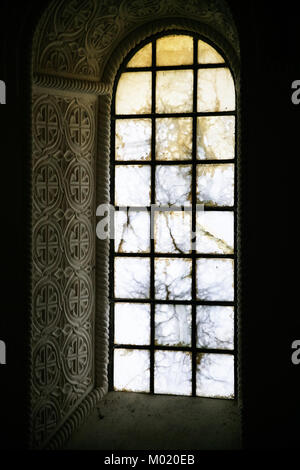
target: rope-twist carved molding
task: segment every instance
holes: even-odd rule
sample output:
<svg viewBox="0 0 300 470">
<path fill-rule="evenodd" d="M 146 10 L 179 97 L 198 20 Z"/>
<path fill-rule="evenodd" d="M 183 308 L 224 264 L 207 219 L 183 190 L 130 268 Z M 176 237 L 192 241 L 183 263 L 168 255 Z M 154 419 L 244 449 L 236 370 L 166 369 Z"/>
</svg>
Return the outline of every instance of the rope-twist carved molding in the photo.
<svg viewBox="0 0 300 470">
<path fill-rule="evenodd" d="M 90 81 L 82 79 L 68 78 L 61 76 L 39 73 L 33 73 L 33 80 L 35 85 L 47 88 L 51 88 L 63 90 L 74 91 L 91 94 L 98 95 L 103 95 L 111 93 L 111 85 L 109 84 L 96 81 Z"/>
</svg>

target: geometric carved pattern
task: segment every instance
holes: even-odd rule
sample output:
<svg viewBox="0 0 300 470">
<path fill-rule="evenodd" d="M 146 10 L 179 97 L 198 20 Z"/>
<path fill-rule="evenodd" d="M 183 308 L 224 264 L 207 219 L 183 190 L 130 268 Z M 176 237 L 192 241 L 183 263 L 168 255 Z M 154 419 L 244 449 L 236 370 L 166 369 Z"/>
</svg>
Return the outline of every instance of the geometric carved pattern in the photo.
<svg viewBox="0 0 300 470">
<path fill-rule="evenodd" d="M 35 260 L 36 264 L 42 269 L 51 269 L 57 266 L 61 257 L 61 240 L 60 229 L 59 225 L 54 222 L 41 221 L 35 228 L 33 238 L 34 242 Z"/>
<path fill-rule="evenodd" d="M 43 329 L 48 328 L 58 323 L 59 318 L 60 314 L 60 303 L 61 305 L 60 292 L 59 287 L 56 282 L 50 280 L 46 278 L 46 280 L 42 280 L 39 284 L 36 285 L 34 294 L 33 296 L 35 304 L 34 303 L 35 315 L 35 323 L 38 328 L 42 330 Z"/>
<path fill-rule="evenodd" d="M 91 347 L 90 342 L 87 335 L 83 331 L 80 333 L 74 333 L 67 339 L 63 353 L 63 357 L 64 359 L 63 363 L 66 375 L 69 378 L 70 382 L 79 382 L 85 375 L 90 366 L 91 362 Z"/>
<path fill-rule="evenodd" d="M 115 20 L 113 16 L 109 17 L 105 17 L 97 19 L 92 25 L 87 34 L 87 39 L 94 51 L 99 52 L 103 51 L 110 46 L 116 36 L 118 35 L 120 27 L 118 23 Z"/>
<path fill-rule="evenodd" d="M 90 204 L 91 198 L 93 194 L 93 179 L 89 165 L 82 161 L 78 162 L 76 161 L 72 161 L 69 166 L 66 173 L 66 192 L 68 199 L 68 201 L 72 207 L 77 209 L 79 205 L 83 209 Z"/>
<path fill-rule="evenodd" d="M 138 27 L 154 21 L 166 18 L 190 18 L 212 28 L 225 38 L 235 49 L 238 44 L 238 37 L 231 13 L 225 1 L 220 0 L 104 0 L 68 0 L 54 3 L 44 15 L 41 26 L 35 37 L 36 51 L 34 65 L 35 72 L 53 74 L 76 78 L 101 80 L 104 68 L 112 53 L 118 46 L 126 35 Z"/>
<path fill-rule="evenodd" d="M 70 221 L 67 227 L 65 235 L 65 253 L 68 260 L 71 265 L 76 268 L 83 267 L 89 262 L 91 253 L 90 247 L 92 239 L 91 222 L 85 216 L 81 216 L 77 219 L 75 218 Z"/>
<path fill-rule="evenodd" d="M 70 323 L 75 324 L 83 323 L 88 317 L 92 307 L 93 299 L 92 286 L 90 277 L 82 272 L 76 275 L 75 275 L 70 278 L 66 287 L 66 294 L 65 311 Z"/>
<path fill-rule="evenodd" d="M 53 340 L 51 342 L 43 343 L 39 345 L 36 349 L 34 353 L 34 385 L 41 389 L 48 389 L 54 386 L 57 382 L 59 376 L 58 357 L 58 349 Z"/>
<path fill-rule="evenodd" d="M 44 442 L 48 437 L 54 431 L 57 426 L 59 419 L 59 412 L 58 407 L 53 400 L 51 402 L 43 403 L 37 410 L 33 419 L 34 437 L 36 447 L 42 442 Z"/>
<path fill-rule="evenodd" d="M 94 333 L 95 282 L 94 277 L 95 251 L 95 230 L 94 223 L 95 205 L 94 190 L 95 132 L 96 103 L 94 97 L 57 96 L 53 93 L 49 95 L 36 91 L 33 95 L 33 136 L 34 162 L 32 174 L 33 195 L 32 206 L 33 210 L 32 255 L 33 266 L 32 289 L 32 410 L 31 419 L 34 445 L 39 448 L 52 436 L 72 409 L 93 387 L 93 361 L 92 348 Z"/>
<path fill-rule="evenodd" d="M 35 142 L 37 146 L 41 149 L 46 149 L 49 151 L 54 151 L 57 147 L 60 141 L 61 135 L 61 125 L 58 107 L 54 101 L 51 98 L 46 101 L 42 99 L 36 102 L 33 110 L 35 117 L 33 129 L 34 131 Z"/>
<path fill-rule="evenodd" d="M 34 181 L 35 197 L 43 208 L 54 209 L 58 206 L 62 195 L 60 190 L 61 184 L 61 176 L 59 168 L 55 162 L 56 161 L 47 161 L 40 162 L 34 170 Z"/>
<path fill-rule="evenodd" d="M 66 119 L 67 123 L 66 134 L 67 140 L 70 147 L 75 153 L 82 152 L 88 150 L 92 142 L 92 138 L 94 134 L 93 120 L 86 106 L 77 102 L 75 99 L 69 106 L 66 113 Z"/>
</svg>

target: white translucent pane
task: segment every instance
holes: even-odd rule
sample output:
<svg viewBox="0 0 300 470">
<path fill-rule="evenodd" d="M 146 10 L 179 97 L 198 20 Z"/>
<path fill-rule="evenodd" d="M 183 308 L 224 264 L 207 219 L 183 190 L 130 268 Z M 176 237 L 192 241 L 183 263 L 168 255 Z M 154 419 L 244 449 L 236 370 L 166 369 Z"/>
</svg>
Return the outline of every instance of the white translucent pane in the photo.
<svg viewBox="0 0 300 470">
<path fill-rule="evenodd" d="M 227 398 L 234 398 L 234 356 L 227 354 L 205 354 L 207 353 L 197 355 L 196 387 L 196 395 L 204 397 Z"/>
<path fill-rule="evenodd" d="M 143 252 L 150 252 L 150 214 L 146 211 L 135 211 L 131 210 L 125 211 L 115 211 L 115 251 L 118 252 L 136 253 Z"/>
<path fill-rule="evenodd" d="M 200 253 L 209 253 L 232 254 L 234 245 L 234 213 L 227 211 L 204 211 L 200 212 L 197 212 L 196 227 L 196 250 Z"/>
<path fill-rule="evenodd" d="M 196 271 L 197 293 L 197 298 L 201 300 L 218 301 L 233 301 L 234 297 L 234 264 L 232 259 L 206 259 L 197 259 Z"/>
<path fill-rule="evenodd" d="M 151 108 L 152 76 L 151 72 L 131 72 L 127 73 L 123 73 L 119 80 L 116 93 L 116 114 L 143 114 L 151 112 Z"/>
<path fill-rule="evenodd" d="M 127 64 L 127 67 L 147 67 L 152 65 L 152 43 L 149 43 L 138 51 L 131 59 Z"/>
<path fill-rule="evenodd" d="M 160 394 L 191 395 L 191 383 L 192 371 L 191 354 L 187 352 L 167 351 L 156 351 L 155 354 L 154 381 L 154 392 Z"/>
<path fill-rule="evenodd" d="M 155 341 L 157 345 L 179 346 L 191 346 L 191 325 L 192 321 L 191 316 L 191 305 L 180 305 L 156 304 L 155 311 Z"/>
<path fill-rule="evenodd" d="M 197 165 L 197 202 L 211 206 L 234 206 L 234 164 L 210 164 L 208 165 Z"/>
<path fill-rule="evenodd" d="M 114 320 L 114 325 L 115 329 L 114 334 L 114 344 L 143 345 L 150 345 L 150 305 L 141 303 L 115 303 Z"/>
<path fill-rule="evenodd" d="M 230 70 L 227 68 L 212 68 L 210 69 L 200 69 L 198 72 L 198 84 L 197 107 L 198 112 L 210 112 L 233 111 L 235 110 L 235 91 L 234 82 Z"/>
<path fill-rule="evenodd" d="M 190 259 L 178 258 L 160 258 L 155 260 L 155 294 L 157 299 L 170 300 L 174 299 L 183 300 L 191 300 L 191 275 L 192 263 Z"/>
<path fill-rule="evenodd" d="M 187 203 L 191 203 L 191 179 L 192 167 L 189 165 L 156 165 L 156 186 L 155 190 L 156 198 L 156 204 L 165 205 L 183 205 Z"/>
<path fill-rule="evenodd" d="M 114 389 L 122 391 L 145 392 L 150 392 L 150 355 L 149 351 L 130 349 L 123 349 L 122 348 L 114 350 Z"/>
<path fill-rule="evenodd" d="M 156 121 L 156 160 L 190 160 L 192 156 L 192 118 L 158 118 Z"/>
<path fill-rule="evenodd" d="M 155 211 L 154 216 L 154 232 L 155 252 L 160 253 L 187 253 L 191 251 L 192 225 L 192 213 L 187 211 Z"/>
<path fill-rule="evenodd" d="M 202 305 L 197 307 L 197 340 L 196 345 L 200 348 L 223 349 L 233 349 L 234 345 L 234 308 L 230 306 L 208 306 Z"/>
<path fill-rule="evenodd" d="M 217 160 L 226 159 L 233 159 L 235 155 L 235 116 L 206 116 L 197 118 L 197 159 L 204 159 Z"/>
<path fill-rule="evenodd" d="M 170 35 L 164 37 L 157 40 L 157 59 L 156 61 L 158 66 L 175 65 L 188 65 L 193 63 L 193 39 L 191 36 L 179 35 Z"/>
<path fill-rule="evenodd" d="M 150 194 L 151 170 L 150 166 L 136 165 L 115 165 L 115 205 L 120 206 L 149 206 L 151 198 Z"/>
<path fill-rule="evenodd" d="M 224 60 L 220 54 L 211 46 L 207 43 L 199 39 L 198 44 L 198 63 L 203 64 L 209 64 L 224 63 Z"/>
<path fill-rule="evenodd" d="M 158 71 L 156 74 L 156 112 L 161 113 L 168 113 L 172 112 L 176 113 L 183 112 L 191 112 L 193 107 L 193 70 L 174 70 L 172 71 Z"/>
<path fill-rule="evenodd" d="M 131 160 L 151 160 L 151 119 L 122 119 L 120 120 L 116 120 L 115 159 L 124 161 Z"/>
<path fill-rule="evenodd" d="M 149 298 L 150 272 L 150 261 L 148 258 L 128 257 L 117 257 L 114 259 L 115 269 L 115 297 L 120 298 Z"/>
</svg>

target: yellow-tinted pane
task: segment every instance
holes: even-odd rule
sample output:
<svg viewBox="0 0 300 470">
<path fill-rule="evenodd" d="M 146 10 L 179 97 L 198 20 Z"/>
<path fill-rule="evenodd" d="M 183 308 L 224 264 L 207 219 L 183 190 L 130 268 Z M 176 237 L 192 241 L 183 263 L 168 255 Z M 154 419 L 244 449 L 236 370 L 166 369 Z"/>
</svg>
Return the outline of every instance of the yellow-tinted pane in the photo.
<svg viewBox="0 0 300 470">
<path fill-rule="evenodd" d="M 172 71 L 161 71 L 157 72 L 156 93 L 156 112 L 161 113 L 167 113 L 172 112 L 176 113 L 185 112 L 191 112 L 193 105 L 193 70 L 174 70 Z"/>
<path fill-rule="evenodd" d="M 149 43 L 137 52 L 128 63 L 126 67 L 147 67 L 152 65 L 152 43 Z"/>
<path fill-rule="evenodd" d="M 224 63 L 224 60 L 220 54 L 211 46 L 205 42 L 200 40 L 198 42 L 198 63 L 203 64 L 208 64 Z"/>
<path fill-rule="evenodd" d="M 143 114 L 151 112 L 151 72 L 130 72 L 128 73 L 123 73 L 120 78 L 116 93 L 116 114 Z"/>
<path fill-rule="evenodd" d="M 212 112 L 231 111 L 235 110 L 235 92 L 233 79 L 230 70 L 227 68 L 217 68 L 215 69 L 202 69 L 198 71 L 198 89 L 197 110 L 200 112 Z"/>
<path fill-rule="evenodd" d="M 157 66 L 174 65 L 189 65 L 193 63 L 193 38 L 189 36 L 179 35 L 169 35 L 171 36 L 164 37 L 157 40 Z"/>
<path fill-rule="evenodd" d="M 204 116 L 197 118 L 197 159 L 213 159 L 211 160 L 230 159 L 234 158 L 235 132 L 235 116 Z"/>
</svg>

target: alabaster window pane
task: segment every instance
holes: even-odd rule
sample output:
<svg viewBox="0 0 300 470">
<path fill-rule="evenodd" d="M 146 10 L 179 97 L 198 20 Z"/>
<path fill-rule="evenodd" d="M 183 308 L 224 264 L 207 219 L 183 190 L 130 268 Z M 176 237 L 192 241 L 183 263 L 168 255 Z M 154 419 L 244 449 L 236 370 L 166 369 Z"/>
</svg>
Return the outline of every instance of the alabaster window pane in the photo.
<svg viewBox="0 0 300 470">
<path fill-rule="evenodd" d="M 114 321 L 115 328 L 115 344 L 142 345 L 150 345 L 150 305 L 140 303 L 136 304 L 132 303 L 115 303 L 115 323 Z"/>
<path fill-rule="evenodd" d="M 147 67 L 152 65 L 152 43 L 149 43 L 137 52 L 128 63 L 126 67 Z"/>
<path fill-rule="evenodd" d="M 217 164 L 203 165 L 199 164 L 197 167 L 197 202 L 211 206 L 234 206 L 234 164 Z"/>
<path fill-rule="evenodd" d="M 234 264 L 232 259 L 197 259 L 196 270 L 197 298 L 201 300 L 218 301 L 233 301 L 234 297 Z"/>
<path fill-rule="evenodd" d="M 183 205 L 191 202 L 191 177 L 192 167 L 189 165 L 156 165 L 156 186 L 155 190 L 156 194 L 156 204 L 163 205 Z"/>
<path fill-rule="evenodd" d="M 193 63 L 193 38 L 189 36 L 181 35 L 171 35 L 164 37 L 157 40 L 157 59 L 156 61 L 158 66 L 175 65 L 188 65 Z"/>
<path fill-rule="evenodd" d="M 207 43 L 199 39 L 198 44 L 198 63 L 203 64 L 211 64 L 224 63 L 224 60 L 220 54 L 211 46 Z"/>
<path fill-rule="evenodd" d="M 125 161 L 132 160 L 151 160 L 151 119 L 123 119 L 121 120 L 116 120 L 115 159 Z"/>
<path fill-rule="evenodd" d="M 234 356 L 227 354 L 198 354 L 197 359 L 196 386 L 196 395 L 205 397 L 226 398 L 234 398 Z"/>
<path fill-rule="evenodd" d="M 190 160 L 192 156 L 192 118 L 158 118 L 156 121 L 156 160 Z"/>
<path fill-rule="evenodd" d="M 151 170 L 150 166 L 134 165 L 116 165 L 115 170 L 115 204 L 118 206 L 150 206 L 150 192 Z"/>
<path fill-rule="evenodd" d="M 115 257 L 114 264 L 115 262 L 115 297 L 120 298 L 149 298 L 150 272 L 150 260 L 147 258 Z"/>
<path fill-rule="evenodd" d="M 124 211 L 115 211 L 115 251 L 120 253 L 121 252 L 133 253 L 146 252 L 150 252 L 150 214 L 146 211 L 136 211 L 132 210 Z"/>
<path fill-rule="evenodd" d="M 205 159 L 215 160 L 228 159 L 233 159 L 235 155 L 234 148 L 235 150 L 235 116 L 212 116 L 206 117 L 197 117 L 197 158 L 202 160 Z"/>
<path fill-rule="evenodd" d="M 125 349 L 120 348 L 114 351 L 114 389 L 122 391 L 145 392 L 149 392 L 150 374 L 150 356 L 149 351 Z"/>
<path fill-rule="evenodd" d="M 156 304 L 155 311 L 155 341 L 157 345 L 179 346 L 191 346 L 191 305 L 178 305 Z"/>
<path fill-rule="evenodd" d="M 227 211 L 220 211 L 216 212 L 212 211 L 203 211 L 201 212 L 197 212 L 196 229 L 196 249 L 198 253 L 208 253 L 231 254 L 233 253 L 234 241 L 234 213 Z"/>
<path fill-rule="evenodd" d="M 233 79 L 230 70 L 227 68 L 219 68 L 213 69 L 200 69 L 198 72 L 198 85 L 197 108 L 198 112 L 210 112 L 233 111 L 235 108 L 235 92 Z"/>
<path fill-rule="evenodd" d="M 191 395 L 191 354 L 187 352 L 167 351 L 156 351 L 155 354 L 154 381 L 154 392 L 160 394 Z"/>
<path fill-rule="evenodd" d="M 200 348 L 223 349 L 233 349 L 234 345 L 234 309 L 230 306 L 208 306 L 202 305 L 197 307 L 197 337 L 196 345 Z"/>
<path fill-rule="evenodd" d="M 159 71 L 155 74 L 157 78 L 156 83 L 156 112 L 161 113 L 168 113 L 191 112 L 193 107 L 193 70 L 174 70 L 172 71 Z"/>
<path fill-rule="evenodd" d="M 192 213 L 187 211 L 155 211 L 154 216 L 154 228 L 155 252 L 160 253 L 188 253 L 191 249 L 191 245 Z"/>
<path fill-rule="evenodd" d="M 128 73 L 123 73 L 119 80 L 116 93 L 116 114 L 143 114 L 151 112 L 151 90 L 152 92 L 151 83 L 152 83 L 151 72 L 132 72 Z"/>
<path fill-rule="evenodd" d="M 160 258 L 155 260 L 155 294 L 157 299 L 168 300 L 176 299 L 179 300 L 191 300 L 191 273 L 192 263 L 190 259 L 178 258 Z"/>
</svg>

